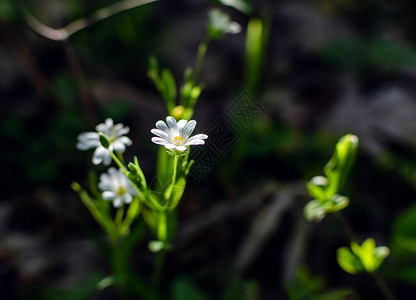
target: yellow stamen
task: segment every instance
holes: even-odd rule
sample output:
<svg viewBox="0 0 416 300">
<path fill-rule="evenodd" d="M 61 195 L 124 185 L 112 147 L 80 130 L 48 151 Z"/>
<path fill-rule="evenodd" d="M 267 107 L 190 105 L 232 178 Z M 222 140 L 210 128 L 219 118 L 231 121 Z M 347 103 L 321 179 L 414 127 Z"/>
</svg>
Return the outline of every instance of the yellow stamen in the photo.
<svg viewBox="0 0 416 300">
<path fill-rule="evenodd" d="M 126 190 L 124 186 L 120 186 L 118 189 L 117 194 L 121 196 L 125 194 L 126 192 Z"/>
<path fill-rule="evenodd" d="M 174 137 L 173 141 L 176 145 L 182 142 L 183 140 L 181 136 L 177 136 L 175 137 Z"/>
</svg>

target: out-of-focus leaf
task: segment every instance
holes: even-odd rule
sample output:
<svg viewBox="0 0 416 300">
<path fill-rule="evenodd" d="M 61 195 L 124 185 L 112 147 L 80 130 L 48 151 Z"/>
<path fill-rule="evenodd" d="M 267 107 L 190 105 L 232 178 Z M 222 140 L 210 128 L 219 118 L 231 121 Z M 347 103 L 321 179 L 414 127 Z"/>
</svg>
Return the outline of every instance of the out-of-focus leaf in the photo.
<svg viewBox="0 0 416 300">
<path fill-rule="evenodd" d="M 340 139 L 337 144 L 334 154 L 328 163 L 324 166 L 324 172 L 327 177 L 329 181 L 328 196 L 332 196 L 339 192 L 343 185 L 348 174 L 352 164 L 355 158 L 358 146 L 358 137 L 351 134 L 347 134 Z"/>
<path fill-rule="evenodd" d="M 206 294 L 193 285 L 191 281 L 185 278 L 177 278 L 173 284 L 172 289 L 172 295 L 171 299 L 174 300 L 206 300 L 210 299 Z"/>
<path fill-rule="evenodd" d="M 342 247 L 337 250 L 337 259 L 338 263 L 343 270 L 351 274 L 355 274 L 359 272 L 363 271 L 363 267 L 359 259 L 351 252 L 349 248 L 345 247 Z"/>
<path fill-rule="evenodd" d="M 326 198 L 326 194 L 325 191 L 329 184 L 329 182 L 327 178 L 323 176 L 314 176 L 307 184 L 308 192 L 313 198 L 321 200 Z"/>
<path fill-rule="evenodd" d="M 416 51 L 409 46 L 398 42 L 379 40 L 363 40 L 356 38 L 351 38 L 335 42 L 324 49 L 323 50 L 323 55 L 330 61 L 351 72 L 361 72 L 365 70 L 370 66 L 389 71 L 404 71 L 416 67 Z"/>
<path fill-rule="evenodd" d="M 15 7 L 12 0 L 1 0 L 0 3 L 0 20 L 7 21 L 5 22 L 10 22 L 14 21 L 17 17 L 18 15 Z"/>
<path fill-rule="evenodd" d="M 393 226 L 392 254 L 396 257 L 414 255 L 416 252 L 416 204 L 408 208 L 397 217 L 395 222 Z"/>
<path fill-rule="evenodd" d="M 233 279 L 229 284 L 226 289 L 221 299 L 222 300 L 244 299 L 245 300 L 260 300 L 260 287 L 258 282 L 254 281 L 243 281 L 239 279 Z"/>
<path fill-rule="evenodd" d="M 367 272 L 371 273 L 377 270 L 385 258 L 389 255 L 390 251 L 388 247 L 382 246 L 376 247 L 375 240 L 370 237 L 363 242 L 361 246 L 354 242 L 351 243 L 351 250 L 346 247 L 338 248 L 337 255 L 337 259 L 340 266 L 347 272 L 353 274 L 361 272 Z"/>
<path fill-rule="evenodd" d="M 260 19 L 251 19 L 248 24 L 246 38 L 246 42 L 245 46 L 246 50 L 246 60 L 245 81 L 245 85 L 248 92 L 255 94 L 260 77 L 260 72 L 264 57 L 264 30 L 263 21 Z"/>
</svg>

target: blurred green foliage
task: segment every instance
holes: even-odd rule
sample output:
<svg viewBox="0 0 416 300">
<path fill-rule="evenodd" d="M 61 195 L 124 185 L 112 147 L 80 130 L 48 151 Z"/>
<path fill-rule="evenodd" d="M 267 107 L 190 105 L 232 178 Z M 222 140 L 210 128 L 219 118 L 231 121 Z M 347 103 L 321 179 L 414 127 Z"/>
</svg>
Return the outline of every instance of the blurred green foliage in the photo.
<svg viewBox="0 0 416 300">
<path fill-rule="evenodd" d="M 361 39 L 356 37 L 352 37 L 343 40 L 335 41 L 322 49 L 322 55 L 330 62 L 344 70 L 351 73 L 356 74 L 364 72 L 369 68 L 374 68 L 386 72 L 403 72 L 408 71 L 416 66 L 416 51 L 409 45 L 395 41 L 390 41 L 377 38 L 367 39 Z"/>
<path fill-rule="evenodd" d="M 321 176 L 314 176 L 307 184 L 307 186 L 309 193 L 314 199 L 305 206 L 304 212 L 307 219 L 318 221 L 322 220 L 328 213 L 332 213 L 344 209 L 349 203 L 349 199 L 346 197 L 339 194 L 344 184 L 352 164 L 355 158 L 358 145 L 358 140 L 357 136 L 351 134 L 347 134 L 340 139 L 336 145 L 334 154 L 328 163 L 324 166 L 324 173 L 327 177 Z"/>
<path fill-rule="evenodd" d="M 389 248 L 382 246 L 376 247 L 375 240 L 370 237 L 363 242 L 361 246 L 355 242 L 351 242 L 350 249 L 346 247 L 342 247 L 338 249 L 337 254 L 337 259 L 339 264 L 345 271 L 349 273 L 354 274 L 362 272 L 367 272 L 371 273 L 377 270 L 383 261 L 390 253 Z"/>
</svg>

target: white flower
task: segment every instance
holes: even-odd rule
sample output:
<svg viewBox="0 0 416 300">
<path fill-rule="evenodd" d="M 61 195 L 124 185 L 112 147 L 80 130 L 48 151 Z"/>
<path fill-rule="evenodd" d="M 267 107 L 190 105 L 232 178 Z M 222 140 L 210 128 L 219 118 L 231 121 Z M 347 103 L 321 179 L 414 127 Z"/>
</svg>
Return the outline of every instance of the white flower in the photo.
<svg viewBox="0 0 416 300">
<path fill-rule="evenodd" d="M 103 199 L 108 201 L 112 201 L 114 207 L 119 207 L 126 203 L 126 204 L 131 203 L 134 196 L 138 195 L 138 191 L 133 185 L 126 175 L 119 171 L 114 168 L 110 168 L 107 173 L 102 174 L 100 177 L 100 181 L 98 185 L 99 189 L 104 192 L 102 194 Z"/>
<path fill-rule="evenodd" d="M 96 166 L 102 162 L 106 165 L 110 165 L 112 159 L 111 155 L 109 151 L 117 151 L 121 153 L 124 153 L 126 146 L 132 145 L 132 141 L 128 137 L 123 136 L 129 132 L 129 128 L 120 123 L 115 125 L 114 124 L 113 119 L 109 118 L 104 121 L 106 122 L 100 124 L 96 126 L 96 132 L 87 132 L 83 133 L 78 136 L 78 142 L 76 146 L 78 150 L 86 150 L 96 148 L 92 157 L 92 161 Z M 109 149 L 104 148 L 101 144 L 99 138 L 99 132 L 100 132 L 107 137 L 110 143 Z"/>
<path fill-rule="evenodd" d="M 157 136 L 152 138 L 152 142 L 156 144 L 165 146 L 166 149 L 178 152 L 182 152 L 187 150 L 188 146 L 193 145 L 202 145 L 206 142 L 203 140 L 208 138 L 208 136 L 204 134 L 198 134 L 191 137 L 190 136 L 194 130 L 197 123 L 195 120 L 187 121 L 182 119 L 178 122 L 171 116 L 166 117 L 166 123 L 160 120 L 156 124 L 157 129 L 152 129 L 151 132 Z"/>
</svg>

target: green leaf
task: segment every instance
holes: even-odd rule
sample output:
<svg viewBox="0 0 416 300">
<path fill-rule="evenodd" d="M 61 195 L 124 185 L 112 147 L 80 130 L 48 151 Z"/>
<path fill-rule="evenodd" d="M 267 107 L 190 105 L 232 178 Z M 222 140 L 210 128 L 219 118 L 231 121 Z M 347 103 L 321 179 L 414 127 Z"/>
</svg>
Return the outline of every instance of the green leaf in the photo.
<svg viewBox="0 0 416 300">
<path fill-rule="evenodd" d="M 251 19 L 248 24 L 246 36 L 245 51 L 246 49 L 246 60 L 245 81 L 245 85 L 248 92 L 255 94 L 260 78 L 260 73 L 264 58 L 265 44 L 264 29 L 264 25 L 262 19 Z"/>
<path fill-rule="evenodd" d="M 356 73 L 368 71 L 369 67 L 380 69 L 386 71 L 392 71 L 394 72 L 405 71 L 416 66 L 416 52 L 411 46 L 401 42 L 376 39 L 371 39 L 365 40 L 357 38 L 350 38 L 336 41 L 323 49 L 323 54 L 326 59 L 334 64 L 338 65 L 349 72 Z"/>
<path fill-rule="evenodd" d="M 171 299 L 174 300 L 208 300 L 209 298 L 203 292 L 193 285 L 193 283 L 189 280 L 185 278 L 179 278 L 174 281 L 173 286 L 172 295 Z"/>
<path fill-rule="evenodd" d="M 314 198 L 321 201 L 322 202 L 327 199 L 326 194 L 326 190 L 329 184 L 329 182 L 327 178 L 323 176 L 314 176 L 307 184 L 307 186 L 309 194 Z"/>
<path fill-rule="evenodd" d="M 362 271 L 363 269 L 362 265 L 359 259 L 353 254 L 351 252 L 347 247 L 342 247 L 337 250 L 337 259 L 338 263 L 343 270 L 351 274 L 355 274 Z"/>
<path fill-rule="evenodd" d="M 341 210 L 349 205 L 349 201 L 348 197 L 338 195 L 334 195 L 331 199 L 322 203 L 322 205 L 324 208 L 326 213 L 332 213 Z"/>
<path fill-rule="evenodd" d="M 354 242 L 351 243 L 351 247 L 352 253 L 349 248 L 343 247 L 338 250 L 337 255 L 337 259 L 340 266 L 347 272 L 353 274 L 360 272 L 368 272 L 370 273 L 376 271 L 384 260 L 390 253 L 390 249 L 384 246 L 376 247 L 375 239 L 369 238 L 363 242 L 361 246 Z"/>
<path fill-rule="evenodd" d="M 12 22 L 17 20 L 18 15 L 17 11 L 18 11 L 15 6 L 14 1 L 10 0 L 4 0 L 0 1 L 0 20 L 7 22 Z"/>
<path fill-rule="evenodd" d="M 358 137 L 351 134 L 347 134 L 341 138 L 338 142 L 336 146 L 335 151 L 330 161 L 326 164 L 324 168 L 324 172 L 329 181 L 329 185 L 327 195 L 329 197 L 331 197 L 339 192 L 342 188 L 355 157 L 357 151 L 358 145 Z"/>
<path fill-rule="evenodd" d="M 416 252 L 416 205 L 412 205 L 404 211 L 397 217 L 393 226 L 392 253 L 395 257 L 413 256 Z"/>
</svg>

